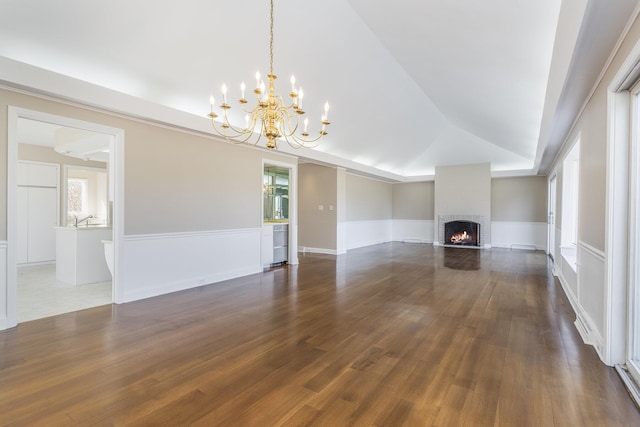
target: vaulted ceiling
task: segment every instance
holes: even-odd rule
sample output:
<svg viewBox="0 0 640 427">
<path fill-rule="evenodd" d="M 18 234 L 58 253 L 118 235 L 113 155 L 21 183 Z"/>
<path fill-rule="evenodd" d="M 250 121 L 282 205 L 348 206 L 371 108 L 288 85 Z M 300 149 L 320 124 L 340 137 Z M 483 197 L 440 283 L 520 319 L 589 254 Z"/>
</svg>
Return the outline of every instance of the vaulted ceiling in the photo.
<svg viewBox="0 0 640 427">
<path fill-rule="evenodd" d="M 317 149 L 299 149 L 294 153 L 308 160 L 334 164 L 389 180 L 418 180 L 430 177 L 438 165 L 490 162 L 493 173 L 508 175 L 545 173 L 638 2 L 637 0 L 557 0 L 516 1 L 510 0 L 419 0 L 327 0 L 319 2 L 275 0 L 274 72 L 280 77 L 275 88 L 287 95 L 289 75 L 293 74 L 305 90 L 305 108 L 312 124 L 321 117 L 321 107 L 327 99 L 331 103 L 329 135 Z M 209 95 L 220 96 L 219 86 L 224 82 L 230 87 L 230 99 L 238 99 L 241 80 L 251 87 L 256 68 L 267 74 L 269 61 L 269 0 L 107 1 L 59 0 L 35 3 L 22 0 L 2 0 L 0 18 L 0 81 L 13 85 L 26 85 L 2 68 L 26 64 L 129 95 L 181 115 L 190 114 L 198 127 L 205 124 Z M 91 100 L 91 104 L 110 108 L 108 98 Z"/>
</svg>

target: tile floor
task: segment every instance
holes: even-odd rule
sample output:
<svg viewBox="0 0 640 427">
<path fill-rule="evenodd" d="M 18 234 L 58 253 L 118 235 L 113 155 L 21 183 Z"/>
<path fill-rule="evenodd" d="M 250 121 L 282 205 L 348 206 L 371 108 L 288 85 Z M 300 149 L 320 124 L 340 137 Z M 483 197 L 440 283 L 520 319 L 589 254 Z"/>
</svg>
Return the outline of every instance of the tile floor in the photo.
<svg viewBox="0 0 640 427">
<path fill-rule="evenodd" d="M 18 323 L 48 317 L 59 314 L 71 312 L 112 303 L 112 281 L 82 285 L 73 285 L 55 280 L 55 264 L 33 266 L 24 266 L 18 267 L 17 293 L 18 297 Z"/>
</svg>

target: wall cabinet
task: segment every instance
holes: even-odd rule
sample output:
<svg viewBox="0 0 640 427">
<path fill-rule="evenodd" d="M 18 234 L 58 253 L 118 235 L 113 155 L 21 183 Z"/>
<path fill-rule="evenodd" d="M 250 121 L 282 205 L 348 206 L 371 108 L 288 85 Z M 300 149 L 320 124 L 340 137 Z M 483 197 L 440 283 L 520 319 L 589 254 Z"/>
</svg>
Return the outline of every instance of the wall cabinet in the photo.
<svg viewBox="0 0 640 427">
<path fill-rule="evenodd" d="M 17 215 L 17 260 L 18 264 L 31 263 L 37 263 L 55 261 L 56 246 L 55 241 L 56 237 L 55 228 L 59 222 L 59 166 L 55 164 L 48 164 L 25 162 L 18 162 Z"/>
</svg>

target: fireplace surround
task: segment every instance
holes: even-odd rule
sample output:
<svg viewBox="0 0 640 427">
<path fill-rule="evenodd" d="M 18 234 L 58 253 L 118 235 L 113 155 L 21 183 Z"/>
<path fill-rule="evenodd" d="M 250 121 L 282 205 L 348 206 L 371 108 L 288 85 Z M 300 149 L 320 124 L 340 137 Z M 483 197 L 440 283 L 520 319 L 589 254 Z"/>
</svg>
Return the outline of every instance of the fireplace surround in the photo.
<svg viewBox="0 0 640 427">
<path fill-rule="evenodd" d="M 438 244 L 444 246 L 483 248 L 485 244 L 484 231 L 484 216 L 480 215 L 438 215 Z"/>
<path fill-rule="evenodd" d="M 443 243 L 446 245 L 465 246 L 471 246 L 478 247 L 479 245 L 480 224 L 476 222 L 464 220 L 457 220 L 453 221 L 445 222 L 444 229 L 445 231 Z"/>
</svg>

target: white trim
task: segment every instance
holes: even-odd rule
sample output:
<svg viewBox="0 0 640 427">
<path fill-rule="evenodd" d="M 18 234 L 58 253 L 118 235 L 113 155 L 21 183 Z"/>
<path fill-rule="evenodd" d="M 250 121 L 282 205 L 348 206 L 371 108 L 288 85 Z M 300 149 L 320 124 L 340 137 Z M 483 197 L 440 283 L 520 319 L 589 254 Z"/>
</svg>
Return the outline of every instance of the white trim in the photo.
<svg viewBox="0 0 640 427">
<path fill-rule="evenodd" d="M 316 248 L 302 246 L 298 248 L 298 252 L 301 253 L 316 253 L 320 254 L 337 255 L 335 256 L 340 255 L 337 250 L 321 248 Z"/>
<path fill-rule="evenodd" d="M 600 261 L 605 262 L 605 256 L 606 258 L 605 252 L 594 247 L 579 239 L 578 243 L 578 247 L 580 247 L 592 254 L 593 256 L 597 257 Z"/>
<path fill-rule="evenodd" d="M 298 168 L 297 163 L 290 163 L 274 160 L 267 158 L 262 158 L 262 168 L 260 174 L 259 188 L 260 206 L 259 218 L 260 224 L 263 224 L 264 209 L 263 184 L 264 166 L 274 166 L 290 169 L 289 182 L 289 207 L 288 230 L 288 259 L 287 264 L 296 265 L 300 262 L 297 257 L 298 235 L 298 198 L 297 194 L 298 178 Z M 262 240 L 260 246 L 262 249 Z"/>
<path fill-rule="evenodd" d="M 234 229 L 212 230 L 199 231 L 179 232 L 159 233 L 128 235 L 124 235 L 124 241 L 127 242 L 143 241 L 172 239 L 181 238 L 202 237 L 224 235 L 236 235 L 246 233 L 254 233 L 259 228 L 246 228 L 244 229 Z"/>
<path fill-rule="evenodd" d="M 633 84 L 632 77 L 639 71 L 640 55 L 640 42 L 637 42 L 631 50 L 607 87 L 606 196 L 605 219 L 605 249 L 604 306 L 605 364 L 624 364 L 628 356 L 628 343 L 631 331 L 628 326 L 627 311 L 631 312 L 631 300 L 629 280 L 635 273 L 629 262 L 633 248 L 629 248 L 629 233 L 636 233 L 630 219 L 636 216 L 638 190 L 629 185 L 637 171 L 631 170 L 629 165 L 634 163 L 637 156 L 630 152 L 631 142 L 631 112 L 633 107 L 629 88 Z M 637 7 L 634 16 L 639 12 Z"/>
<path fill-rule="evenodd" d="M 547 183 L 548 200 L 547 201 L 547 238 L 546 253 L 551 256 L 552 260 L 555 260 L 556 254 L 555 256 L 556 236 L 555 232 L 556 228 L 555 225 L 557 221 L 556 215 L 557 211 L 557 170 L 554 169 L 549 176 Z M 554 239 L 550 239 L 552 235 Z"/>
<path fill-rule="evenodd" d="M 627 390 L 631 397 L 635 401 L 636 406 L 640 406 L 640 388 L 629 371 L 628 369 L 629 368 L 616 363 L 615 368 L 623 382 Z"/>
<path fill-rule="evenodd" d="M 7 304 L 8 296 L 8 289 L 7 282 L 8 278 L 7 263 L 7 252 L 8 246 L 7 241 L 0 241 L 0 330 L 3 330 L 9 327 L 8 320 Z"/>
</svg>

